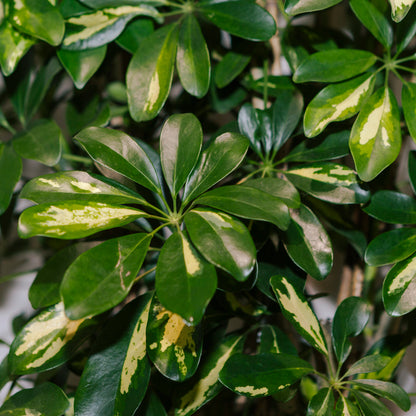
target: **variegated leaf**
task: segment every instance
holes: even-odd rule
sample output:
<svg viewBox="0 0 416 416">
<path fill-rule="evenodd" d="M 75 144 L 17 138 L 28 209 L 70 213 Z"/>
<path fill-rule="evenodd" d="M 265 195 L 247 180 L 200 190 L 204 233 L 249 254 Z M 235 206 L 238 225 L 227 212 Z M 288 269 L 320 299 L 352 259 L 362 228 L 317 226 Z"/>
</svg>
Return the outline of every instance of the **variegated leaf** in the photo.
<svg viewBox="0 0 416 416">
<path fill-rule="evenodd" d="M 359 416 L 361 415 L 360 411 L 355 404 L 341 395 L 337 403 L 335 411 L 335 416 Z"/>
<path fill-rule="evenodd" d="M 410 9 L 415 1 L 416 0 L 389 0 L 389 1 L 391 5 L 391 11 L 392 19 L 397 23 L 404 19 Z"/>
</svg>

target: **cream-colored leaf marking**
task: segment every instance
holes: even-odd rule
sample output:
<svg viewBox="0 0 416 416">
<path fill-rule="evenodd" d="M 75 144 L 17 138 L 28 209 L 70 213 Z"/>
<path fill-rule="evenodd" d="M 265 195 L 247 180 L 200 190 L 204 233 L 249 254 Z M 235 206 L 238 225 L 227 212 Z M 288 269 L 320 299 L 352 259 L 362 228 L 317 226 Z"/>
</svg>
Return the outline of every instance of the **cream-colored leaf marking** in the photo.
<svg viewBox="0 0 416 416">
<path fill-rule="evenodd" d="M 25 409 L 25 415 L 23 416 L 42 416 L 42 413 L 37 411 L 38 410 L 30 409 Z"/>
<path fill-rule="evenodd" d="M 186 270 L 188 274 L 193 275 L 197 273 L 200 269 L 200 262 L 193 252 L 188 241 L 183 237 L 182 236 L 183 246 L 183 251 Z"/>
<path fill-rule="evenodd" d="M 201 217 L 205 218 L 220 228 L 232 228 L 232 226 L 229 221 L 225 220 L 228 219 L 232 219 L 228 215 L 222 214 L 221 215 L 217 213 L 213 212 L 195 210 Z"/>
<path fill-rule="evenodd" d="M 104 9 L 104 13 L 111 14 L 117 16 L 121 16 L 131 14 L 139 14 L 145 12 L 146 14 L 149 13 L 149 9 L 141 8 L 143 7 L 127 6 L 120 6 L 122 7 L 112 8 L 108 8 Z"/>
<path fill-rule="evenodd" d="M 132 335 L 124 362 L 121 374 L 120 386 L 119 390 L 122 395 L 128 392 L 131 386 L 131 380 L 136 372 L 139 362 L 145 358 L 146 352 L 146 326 L 151 302 L 149 301 L 136 325 Z"/>
<path fill-rule="evenodd" d="M 392 280 L 388 289 L 388 294 L 391 295 L 395 294 L 397 292 L 401 292 L 414 277 L 416 273 L 416 255 L 403 270 Z"/>
<path fill-rule="evenodd" d="M 150 349 L 152 350 L 156 349 L 158 345 L 157 342 L 155 342 L 150 345 L 149 346 Z"/>
<path fill-rule="evenodd" d="M 84 182 L 79 182 L 75 180 L 74 180 L 70 182 L 73 186 L 81 190 L 88 191 L 92 193 L 100 193 L 101 191 L 96 185 Z"/>
<path fill-rule="evenodd" d="M 179 367 L 179 371 L 184 375 L 188 374 L 187 373 L 187 367 L 185 361 L 185 354 L 184 350 L 176 345 L 174 347 L 174 353 Z"/>
<path fill-rule="evenodd" d="M 25 6 L 22 1 L 23 0 L 14 0 L 14 9 L 16 10 L 20 10 L 24 8 L 25 8 Z"/>
<path fill-rule="evenodd" d="M 333 184 L 343 185 L 348 186 L 357 183 L 356 179 L 353 172 L 349 169 L 341 166 L 337 166 L 337 167 L 326 172 L 324 170 L 322 167 L 309 167 L 289 170 L 288 173 L 290 173 L 316 180 L 322 182 Z M 341 177 L 348 177 L 348 179 L 340 178 Z"/>
<path fill-rule="evenodd" d="M 149 86 L 148 96 L 145 105 L 144 110 L 147 112 L 151 112 L 152 110 L 155 106 L 159 98 L 160 90 L 159 76 L 157 71 L 155 71 L 151 79 Z"/>
<path fill-rule="evenodd" d="M 394 8 L 397 9 L 407 8 L 411 6 L 414 2 L 416 0 L 390 0 L 391 3 Z"/>
<path fill-rule="evenodd" d="M 61 185 L 57 182 L 56 181 L 44 178 L 38 178 L 39 182 L 41 182 L 51 186 L 55 188 L 59 188 L 60 186 Z"/>
<path fill-rule="evenodd" d="M 260 388 L 256 388 L 253 386 L 238 386 L 240 387 L 235 387 L 235 390 L 240 393 L 245 394 L 243 393 L 248 394 L 252 396 L 263 395 L 267 395 L 268 393 L 268 389 L 265 387 Z"/>
<path fill-rule="evenodd" d="M 287 294 L 275 288 L 280 302 L 285 310 L 292 315 L 292 317 L 308 334 L 312 336 L 317 347 L 326 354 L 328 354 L 327 348 L 321 333 L 321 329 L 318 320 L 307 302 L 299 298 L 294 288 L 286 278 L 282 278 L 282 283 L 286 288 L 288 293 Z"/>
</svg>

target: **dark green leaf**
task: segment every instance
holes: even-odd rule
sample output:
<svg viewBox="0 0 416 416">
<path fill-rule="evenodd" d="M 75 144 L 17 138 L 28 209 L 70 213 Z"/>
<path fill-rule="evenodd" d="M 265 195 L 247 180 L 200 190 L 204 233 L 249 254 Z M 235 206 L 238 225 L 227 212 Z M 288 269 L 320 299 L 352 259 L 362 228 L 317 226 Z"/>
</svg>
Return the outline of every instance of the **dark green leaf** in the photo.
<svg viewBox="0 0 416 416">
<path fill-rule="evenodd" d="M 2 184 L 0 187 L 0 215 L 5 212 L 11 200 L 15 186 L 19 180 L 22 173 L 22 162 L 20 156 L 17 155 L 10 143 L 6 144 L 0 143 L 0 176 L 2 179 Z"/>
<path fill-rule="evenodd" d="M 138 19 L 129 23 L 125 29 L 120 36 L 116 40 L 117 44 L 127 51 L 134 55 L 140 45 L 154 30 L 154 26 L 152 21 L 148 19 Z"/>
<path fill-rule="evenodd" d="M 265 41 L 271 38 L 276 33 L 276 24 L 272 16 L 264 9 L 255 3 L 239 0 L 227 0 L 219 2 L 202 2 L 197 5 L 199 10 L 204 16 L 207 19 L 220 28 L 234 35 L 247 39 L 255 41 Z"/>
<path fill-rule="evenodd" d="M 285 0 L 285 12 L 290 15 L 296 15 L 298 14 L 312 12 L 325 9 L 337 4 L 343 0 Z"/>
<path fill-rule="evenodd" d="M 405 49 L 414 37 L 416 34 L 416 8 L 411 8 L 406 17 L 401 23 L 401 24 L 397 26 L 396 36 L 397 42 L 397 53 L 399 53 Z M 400 12 L 396 16 L 398 19 Z M 400 3 L 402 1 L 398 0 Z M 396 2 L 396 0 L 392 0 Z M 393 7 L 392 12 L 393 14 Z"/>
<path fill-rule="evenodd" d="M 229 84 L 242 72 L 249 62 L 252 57 L 245 55 L 232 51 L 230 51 L 223 57 L 219 63 L 216 68 L 215 75 L 215 82 L 218 88 L 223 88 Z"/>
<path fill-rule="evenodd" d="M 277 327 L 270 325 L 266 325 L 261 328 L 260 339 L 260 347 L 259 352 L 261 353 L 286 354 L 297 355 L 296 349 L 285 333 Z"/>
<path fill-rule="evenodd" d="M 172 81 L 178 38 L 178 26 L 174 24 L 162 27 L 150 35 L 141 44 L 130 62 L 126 76 L 129 105 L 131 115 L 135 121 L 143 121 L 153 119 L 159 112 L 163 106 L 168 96 Z"/>
<path fill-rule="evenodd" d="M 321 388 L 318 392 L 311 400 L 308 405 L 306 416 L 333 416 L 334 406 L 334 397 L 331 389 L 327 388 Z"/>
<path fill-rule="evenodd" d="M 408 83 L 403 84 L 402 91 L 402 104 L 404 117 L 410 134 L 412 138 L 416 141 L 416 113 L 415 109 L 416 103 L 416 84 L 408 82 Z"/>
<path fill-rule="evenodd" d="M 259 93 L 262 95 L 267 87 L 267 92 L 270 97 L 278 97 L 286 91 L 290 91 L 294 92 L 296 89 L 291 79 L 291 77 L 287 76 L 281 76 L 267 75 L 269 76 L 256 79 L 249 78 L 242 80 L 243 85 L 244 85 L 249 89 Z"/>
<path fill-rule="evenodd" d="M 294 75 L 293 80 L 298 83 L 314 81 L 321 82 L 338 82 L 351 78 L 364 72 L 372 66 L 376 61 L 377 57 L 370 52 L 356 49 L 337 49 L 333 50 L 328 50 L 315 53 L 306 58 L 298 67 Z"/>
<path fill-rule="evenodd" d="M 408 156 L 408 173 L 411 185 L 414 193 L 416 194 L 416 151 L 412 150 L 410 150 Z"/>
<path fill-rule="evenodd" d="M 217 285 L 217 279 L 214 267 L 200 256 L 194 247 L 192 247 L 188 239 L 181 232 L 176 232 L 167 240 L 163 246 L 158 260 L 156 272 L 156 291 L 160 301 L 168 310 L 179 315 L 191 324 L 196 325 L 202 319 L 205 309 L 214 293 Z"/>
<path fill-rule="evenodd" d="M 391 12 L 391 16 L 393 20 L 397 23 L 402 21 L 406 16 L 415 0 L 389 0 L 392 9 Z"/>
<path fill-rule="evenodd" d="M 355 397 L 358 405 L 362 412 L 366 416 L 393 416 L 392 412 L 382 403 L 371 395 L 365 393 L 361 393 L 355 389 L 352 392 L 354 397 Z"/>
<path fill-rule="evenodd" d="M 146 397 L 143 402 L 139 410 L 141 415 L 146 416 L 167 416 L 167 413 L 163 405 L 157 395 L 151 390 L 149 395 L 149 391 Z"/>
<path fill-rule="evenodd" d="M 351 365 L 347 372 L 344 375 L 344 377 L 348 377 L 352 375 L 359 374 L 363 374 L 367 373 L 378 372 L 382 370 L 388 365 L 391 359 L 388 357 L 378 354 L 366 356 Z"/>
</svg>

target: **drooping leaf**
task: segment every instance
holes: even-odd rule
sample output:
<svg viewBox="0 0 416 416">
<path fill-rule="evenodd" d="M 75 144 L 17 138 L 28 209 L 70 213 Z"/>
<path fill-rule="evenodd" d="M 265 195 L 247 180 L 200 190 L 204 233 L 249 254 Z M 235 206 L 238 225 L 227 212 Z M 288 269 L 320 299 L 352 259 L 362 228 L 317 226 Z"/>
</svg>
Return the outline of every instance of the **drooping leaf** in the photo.
<svg viewBox="0 0 416 416">
<path fill-rule="evenodd" d="M 328 348 L 323 334 L 322 329 L 316 316 L 298 287 L 294 285 L 286 278 L 282 276 L 274 276 L 269 280 L 284 315 L 292 324 L 299 333 L 314 347 L 324 355 L 328 357 Z"/>
<path fill-rule="evenodd" d="M 310 401 L 308 405 L 306 416 L 333 416 L 334 406 L 334 402 L 335 402 L 333 394 L 331 388 L 321 388 L 318 392 Z"/>
<path fill-rule="evenodd" d="M 68 239 L 80 238 L 88 236 L 100 231 L 124 225 L 129 223 L 140 217 L 147 216 L 144 212 L 134 208 L 127 208 L 122 206 L 106 204 L 98 202 L 79 202 L 69 201 L 67 202 L 59 202 L 52 204 L 47 203 L 34 206 L 27 209 L 22 213 L 19 219 L 19 235 L 23 238 L 28 238 L 37 235 L 42 235 L 55 238 Z"/>
<path fill-rule="evenodd" d="M 171 312 L 163 307 L 155 298 L 152 303 L 149 322 L 146 333 L 149 357 L 159 371 L 166 377 L 172 380 L 181 382 L 187 379 L 193 375 L 197 369 L 202 351 L 202 328 L 198 326 L 189 325 L 178 315 Z"/>
<path fill-rule="evenodd" d="M 391 358 L 378 354 L 366 356 L 352 364 L 344 375 L 344 377 L 348 377 L 352 375 L 369 373 L 378 372 L 382 370 L 385 366 L 389 364 Z"/>
<path fill-rule="evenodd" d="M 303 13 L 307 13 L 325 9 L 337 4 L 343 0 L 285 0 L 285 12 L 290 15 L 295 15 Z"/>
<path fill-rule="evenodd" d="M 0 176 L 2 178 L 2 184 L 0 187 L 0 215 L 4 213 L 9 205 L 16 185 L 19 180 L 22 173 L 22 162 L 20 156 L 17 155 L 10 143 L 6 144 L 0 143 Z"/>
<path fill-rule="evenodd" d="M 355 398 L 360 409 L 365 416 L 393 416 L 393 413 L 381 402 L 377 399 L 370 395 L 366 393 L 362 393 L 354 389 L 353 391 L 353 395 Z"/>
<path fill-rule="evenodd" d="M 218 88 L 222 88 L 226 86 L 232 82 L 238 75 L 240 75 L 251 59 L 250 56 L 246 55 L 233 51 L 228 51 L 218 64 L 216 68 L 215 75 L 215 83 Z"/>
<path fill-rule="evenodd" d="M 100 314 L 121 302 L 128 294 L 134 282 L 146 255 L 152 235 L 137 233 L 108 240 L 90 249 L 82 254 L 70 265 L 65 274 L 60 289 L 65 308 L 65 312 L 70 319 L 79 319 Z"/>
<path fill-rule="evenodd" d="M 192 242 L 203 256 L 211 263 L 229 273 L 238 281 L 245 281 L 254 269 L 256 260 L 256 249 L 248 229 L 240 222 L 225 214 L 204 209 L 199 208 L 189 211 L 185 216 L 184 221 L 188 232 Z"/>
<path fill-rule="evenodd" d="M 415 0 L 389 0 L 389 1 L 391 5 L 391 16 L 393 20 L 397 23 L 402 21 L 406 16 L 413 4 Z"/>
<path fill-rule="evenodd" d="M 390 89 L 381 87 L 365 102 L 352 128 L 350 139 L 350 147 L 358 174 L 363 181 L 370 181 L 375 178 L 378 174 L 393 162 L 399 154 L 401 145 L 401 137 L 400 118 L 398 106 L 395 97 Z"/>
</svg>

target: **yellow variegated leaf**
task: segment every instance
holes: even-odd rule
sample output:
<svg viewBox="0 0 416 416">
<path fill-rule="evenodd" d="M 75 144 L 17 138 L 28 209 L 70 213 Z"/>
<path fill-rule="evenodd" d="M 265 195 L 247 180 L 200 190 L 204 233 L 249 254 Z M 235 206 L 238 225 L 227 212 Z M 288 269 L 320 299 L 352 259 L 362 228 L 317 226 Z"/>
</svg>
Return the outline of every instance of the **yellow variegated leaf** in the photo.
<svg viewBox="0 0 416 416">
<path fill-rule="evenodd" d="M 395 22 L 400 22 L 407 14 L 411 7 L 415 1 L 416 0 L 389 0 L 392 10 L 391 12 L 392 18 Z"/>
</svg>

